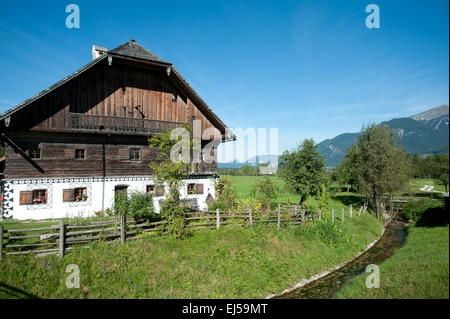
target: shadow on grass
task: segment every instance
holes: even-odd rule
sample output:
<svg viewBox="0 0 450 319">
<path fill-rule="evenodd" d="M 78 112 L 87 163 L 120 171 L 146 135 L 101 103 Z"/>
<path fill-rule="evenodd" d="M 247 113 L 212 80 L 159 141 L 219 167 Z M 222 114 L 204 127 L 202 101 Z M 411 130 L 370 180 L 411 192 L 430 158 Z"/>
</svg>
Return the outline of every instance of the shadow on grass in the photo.
<svg viewBox="0 0 450 319">
<path fill-rule="evenodd" d="M 0 298 L 10 298 L 31 299 L 40 299 L 40 298 L 24 291 L 4 283 L 0 282 Z"/>
<path fill-rule="evenodd" d="M 449 216 L 448 212 L 446 212 L 444 208 L 439 207 L 435 207 L 433 208 L 428 208 L 422 215 L 418 220 L 416 223 L 416 227 L 431 227 L 444 226 L 448 224 L 449 224 Z"/>
</svg>

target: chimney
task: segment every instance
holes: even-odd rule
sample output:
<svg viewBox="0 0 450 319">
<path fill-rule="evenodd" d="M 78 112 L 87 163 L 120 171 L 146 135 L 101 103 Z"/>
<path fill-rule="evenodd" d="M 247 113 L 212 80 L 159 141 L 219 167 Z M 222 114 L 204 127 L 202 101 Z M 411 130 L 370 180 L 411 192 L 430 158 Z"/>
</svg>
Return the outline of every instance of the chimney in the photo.
<svg viewBox="0 0 450 319">
<path fill-rule="evenodd" d="M 102 47 L 95 45 L 93 45 L 92 48 L 92 59 L 94 60 L 100 56 L 104 54 L 105 51 L 107 51 L 107 48 Z"/>
</svg>

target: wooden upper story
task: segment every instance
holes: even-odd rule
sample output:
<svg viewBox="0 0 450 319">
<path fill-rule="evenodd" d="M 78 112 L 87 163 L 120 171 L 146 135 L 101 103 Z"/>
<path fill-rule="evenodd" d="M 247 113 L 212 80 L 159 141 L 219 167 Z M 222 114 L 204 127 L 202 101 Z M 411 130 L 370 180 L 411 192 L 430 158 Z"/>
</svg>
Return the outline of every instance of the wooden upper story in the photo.
<svg viewBox="0 0 450 319">
<path fill-rule="evenodd" d="M 68 153 L 75 147 L 79 148 L 84 144 L 86 149 L 91 148 L 87 153 L 96 161 L 87 169 L 95 172 L 85 174 L 95 175 L 102 174 L 105 169 L 99 165 L 98 158 L 105 155 L 102 150 L 104 143 L 110 152 L 106 157 L 106 163 L 110 158 L 125 162 L 122 170 L 119 166 L 108 174 L 125 175 L 137 162 L 128 162 L 117 154 L 123 145 L 140 145 L 148 153 L 147 137 L 184 124 L 193 125 L 194 121 L 201 126 L 202 133 L 209 128 L 215 128 L 221 135 L 221 141 L 234 140 L 234 136 L 223 123 L 189 85 L 172 64 L 161 59 L 132 40 L 111 51 L 105 51 L 84 67 L 24 102 L 0 115 L 0 130 L 5 150 L 6 160 L 4 176 L 12 177 L 27 177 L 42 174 L 50 176 L 80 176 L 81 172 L 73 171 L 72 166 L 87 164 L 66 164 L 69 158 L 65 157 L 55 158 L 66 147 Z M 29 151 L 36 148 L 42 149 L 42 158 L 34 159 L 35 164 L 47 160 L 49 168 L 41 172 L 30 162 Z M 211 131 L 202 136 L 202 146 L 213 138 Z M 152 160 L 152 156 L 147 154 L 140 159 L 145 162 L 145 169 L 148 169 L 148 160 Z M 204 173 L 217 173 L 217 165 L 210 166 Z M 27 167 L 20 173 L 20 165 Z"/>
</svg>

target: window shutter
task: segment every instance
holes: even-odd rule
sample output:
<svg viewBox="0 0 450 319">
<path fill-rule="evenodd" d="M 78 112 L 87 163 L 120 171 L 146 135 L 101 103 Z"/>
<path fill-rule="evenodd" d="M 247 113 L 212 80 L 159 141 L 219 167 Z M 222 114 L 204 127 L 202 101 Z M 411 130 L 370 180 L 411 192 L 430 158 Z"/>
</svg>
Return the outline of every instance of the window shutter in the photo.
<svg viewBox="0 0 450 319">
<path fill-rule="evenodd" d="M 119 155 L 120 159 L 129 159 L 129 149 L 119 149 Z"/>
<path fill-rule="evenodd" d="M 157 185 L 155 188 L 156 197 L 157 196 L 164 196 L 164 186 L 160 185 Z"/>
<path fill-rule="evenodd" d="M 72 189 L 64 189 L 63 192 L 63 202 L 70 202 L 74 201 L 74 190 Z"/>
<path fill-rule="evenodd" d="M 203 194 L 203 186 L 205 185 L 201 184 L 197 184 L 195 185 L 196 193 L 197 194 Z"/>
<path fill-rule="evenodd" d="M 25 205 L 32 204 L 32 196 L 33 192 L 31 191 L 21 191 L 20 194 L 20 205 Z"/>
<path fill-rule="evenodd" d="M 149 152 L 151 152 L 150 149 L 143 149 L 142 152 L 142 157 L 147 159 L 148 158 L 149 158 L 151 153 Z"/>
<path fill-rule="evenodd" d="M 74 158 L 75 156 L 74 151 L 75 153 L 74 149 L 66 149 L 64 150 L 65 154 L 65 158 Z"/>
</svg>

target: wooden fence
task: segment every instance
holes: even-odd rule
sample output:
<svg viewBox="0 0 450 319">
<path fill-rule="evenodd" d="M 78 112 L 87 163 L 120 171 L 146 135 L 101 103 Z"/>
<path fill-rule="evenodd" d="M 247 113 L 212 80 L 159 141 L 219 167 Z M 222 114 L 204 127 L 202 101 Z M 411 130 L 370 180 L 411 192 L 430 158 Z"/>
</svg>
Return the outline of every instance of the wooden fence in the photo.
<svg viewBox="0 0 450 319">
<path fill-rule="evenodd" d="M 6 229 L 0 223 L 0 261 L 3 255 L 15 255 L 32 254 L 38 256 L 43 256 L 51 254 L 57 254 L 62 258 L 66 252 L 78 249 L 90 248 L 86 244 L 95 241 L 103 241 L 108 243 L 117 242 L 125 243 L 125 241 L 139 239 L 151 236 L 167 235 L 166 225 L 168 221 L 163 219 L 153 222 L 148 222 L 130 219 L 126 219 L 122 216 L 114 220 L 92 222 L 81 224 L 65 224 L 63 220 L 59 220 L 59 223 L 45 227 Z M 225 227 L 238 227 L 247 226 L 251 227 L 256 224 L 276 223 L 277 227 L 284 225 L 299 225 L 316 220 L 322 220 L 322 212 L 316 213 L 300 209 L 296 206 L 283 207 L 279 205 L 277 210 L 264 213 L 255 213 L 250 212 L 240 213 L 215 211 L 186 213 L 186 222 L 185 227 L 192 231 L 207 229 L 219 229 Z M 337 218 L 344 222 L 344 208 L 342 208 L 341 216 L 337 216 L 334 209 L 331 210 L 331 220 L 333 224 Z M 360 206 L 357 216 L 366 212 L 367 206 Z M 351 204 L 348 210 L 350 219 L 353 215 L 353 208 Z"/>
</svg>

